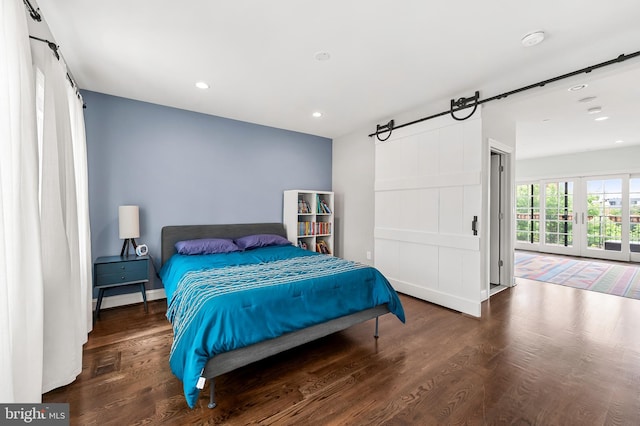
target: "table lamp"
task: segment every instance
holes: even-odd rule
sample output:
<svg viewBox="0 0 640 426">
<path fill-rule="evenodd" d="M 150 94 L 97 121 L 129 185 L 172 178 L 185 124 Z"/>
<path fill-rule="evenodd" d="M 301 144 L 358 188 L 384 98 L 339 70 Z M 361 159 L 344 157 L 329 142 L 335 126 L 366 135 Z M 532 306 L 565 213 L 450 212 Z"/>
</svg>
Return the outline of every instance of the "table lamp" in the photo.
<svg viewBox="0 0 640 426">
<path fill-rule="evenodd" d="M 134 238 L 139 238 L 140 234 L 139 227 L 139 207 L 134 205 L 124 205 L 119 207 L 119 238 L 124 240 L 120 256 L 129 255 L 129 245 L 133 246 L 134 252 L 137 246 Z"/>
</svg>

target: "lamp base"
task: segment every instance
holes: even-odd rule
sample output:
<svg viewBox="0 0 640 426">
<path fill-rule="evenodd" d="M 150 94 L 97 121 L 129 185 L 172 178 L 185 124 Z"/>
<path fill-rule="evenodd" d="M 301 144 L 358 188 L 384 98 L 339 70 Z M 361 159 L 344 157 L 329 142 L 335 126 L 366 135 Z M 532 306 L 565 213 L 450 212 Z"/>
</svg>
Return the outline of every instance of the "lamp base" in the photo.
<svg viewBox="0 0 640 426">
<path fill-rule="evenodd" d="M 130 244 L 133 248 L 134 252 L 135 255 L 135 251 L 137 247 L 137 245 L 134 239 L 132 238 L 128 238 L 124 240 L 120 256 L 128 256 L 129 254 L 129 250 Z"/>
</svg>

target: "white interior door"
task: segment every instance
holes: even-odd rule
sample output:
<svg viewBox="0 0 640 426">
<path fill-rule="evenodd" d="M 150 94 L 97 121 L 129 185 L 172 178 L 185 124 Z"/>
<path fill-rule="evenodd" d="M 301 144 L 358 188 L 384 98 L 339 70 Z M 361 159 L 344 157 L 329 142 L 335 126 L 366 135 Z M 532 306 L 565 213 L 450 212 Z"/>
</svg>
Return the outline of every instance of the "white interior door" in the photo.
<svg viewBox="0 0 640 426">
<path fill-rule="evenodd" d="M 482 209 L 482 125 L 480 112 L 462 123 L 447 117 L 442 117 L 396 130 L 387 141 L 376 141 L 375 158 L 375 264 L 398 291 L 475 316 L 480 316 L 482 285 L 489 285 L 482 282 L 480 238 L 478 226 Z"/>
</svg>

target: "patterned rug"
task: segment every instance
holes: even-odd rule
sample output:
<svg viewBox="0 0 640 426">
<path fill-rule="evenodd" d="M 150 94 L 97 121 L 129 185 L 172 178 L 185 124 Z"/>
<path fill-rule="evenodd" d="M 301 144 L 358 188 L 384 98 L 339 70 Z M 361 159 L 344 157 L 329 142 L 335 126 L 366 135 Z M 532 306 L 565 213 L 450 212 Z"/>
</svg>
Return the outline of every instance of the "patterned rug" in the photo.
<svg viewBox="0 0 640 426">
<path fill-rule="evenodd" d="M 557 284 L 631 298 L 640 299 L 640 266 L 636 264 L 623 265 L 587 260 L 579 260 L 570 258 L 525 252 L 515 251 L 515 276 L 517 277 Z"/>
</svg>

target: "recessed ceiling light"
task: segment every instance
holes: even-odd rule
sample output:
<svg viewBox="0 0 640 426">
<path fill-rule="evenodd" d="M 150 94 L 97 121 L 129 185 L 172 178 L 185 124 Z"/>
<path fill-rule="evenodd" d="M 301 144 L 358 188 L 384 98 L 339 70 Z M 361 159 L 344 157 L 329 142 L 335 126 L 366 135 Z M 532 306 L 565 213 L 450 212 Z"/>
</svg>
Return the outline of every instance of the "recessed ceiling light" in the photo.
<svg viewBox="0 0 640 426">
<path fill-rule="evenodd" d="M 323 114 L 321 112 L 315 111 L 317 112 L 313 112 L 312 115 L 313 117 L 318 118 L 322 117 Z"/>
<path fill-rule="evenodd" d="M 320 52 L 316 52 L 314 56 L 316 60 L 321 61 L 325 61 L 329 60 L 331 56 L 329 52 L 323 51 L 318 51 Z"/>
<path fill-rule="evenodd" d="M 540 43 L 544 40 L 546 34 L 542 31 L 535 31 L 525 35 L 521 40 L 522 45 L 525 47 L 529 47 L 534 46 Z"/>
<path fill-rule="evenodd" d="M 602 108 L 598 106 L 590 108 L 587 110 L 588 114 L 596 114 L 601 112 L 602 110 Z"/>
<path fill-rule="evenodd" d="M 621 144 L 625 142 L 622 140 L 617 140 L 616 139 L 615 144 Z"/>
<path fill-rule="evenodd" d="M 589 85 L 585 84 L 577 84 L 579 85 L 574 85 L 567 90 L 573 92 L 581 90 L 587 87 Z"/>
<path fill-rule="evenodd" d="M 603 116 L 596 118 L 593 120 L 598 121 L 603 121 L 609 119 L 609 117 L 607 116 Z"/>
<path fill-rule="evenodd" d="M 195 86 L 200 89 L 207 89 L 211 86 L 205 82 L 201 81 L 195 83 Z"/>
<path fill-rule="evenodd" d="M 583 103 L 587 103 L 591 102 L 596 99 L 596 96 L 590 96 L 588 97 L 582 98 L 577 101 Z"/>
</svg>

